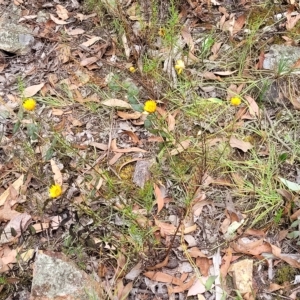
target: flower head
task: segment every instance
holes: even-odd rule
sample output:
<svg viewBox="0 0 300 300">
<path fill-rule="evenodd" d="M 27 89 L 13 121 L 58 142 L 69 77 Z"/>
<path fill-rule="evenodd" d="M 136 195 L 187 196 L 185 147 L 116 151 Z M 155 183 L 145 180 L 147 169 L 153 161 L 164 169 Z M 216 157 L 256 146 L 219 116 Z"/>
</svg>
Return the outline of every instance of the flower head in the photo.
<svg viewBox="0 0 300 300">
<path fill-rule="evenodd" d="M 49 195 L 51 198 L 55 198 L 59 197 L 62 193 L 62 187 L 60 186 L 61 185 L 55 184 L 51 186 L 49 190 Z"/>
<path fill-rule="evenodd" d="M 160 28 L 158 32 L 158 35 L 162 37 L 164 37 L 166 33 L 166 30 L 164 28 Z"/>
<path fill-rule="evenodd" d="M 33 111 L 35 109 L 36 105 L 36 101 L 32 98 L 27 98 L 29 99 L 25 99 L 23 103 L 23 108 L 29 111 Z"/>
<path fill-rule="evenodd" d="M 235 106 L 239 106 L 241 103 L 241 98 L 239 97 L 232 97 L 230 100 L 231 105 Z"/>
<path fill-rule="evenodd" d="M 136 72 L 136 68 L 132 66 L 129 68 L 130 73 L 131 72 L 132 73 Z"/>
<path fill-rule="evenodd" d="M 152 113 L 156 111 L 157 104 L 156 103 L 154 100 L 149 100 L 145 102 L 144 107 L 144 111 L 150 113 Z"/>
<path fill-rule="evenodd" d="M 185 65 L 183 61 L 184 60 L 177 60 L 175 65 L 175 69 L 178 75 L 180 75 L 182 72 L 184 68 L 185 70 Z"/>
</svg>

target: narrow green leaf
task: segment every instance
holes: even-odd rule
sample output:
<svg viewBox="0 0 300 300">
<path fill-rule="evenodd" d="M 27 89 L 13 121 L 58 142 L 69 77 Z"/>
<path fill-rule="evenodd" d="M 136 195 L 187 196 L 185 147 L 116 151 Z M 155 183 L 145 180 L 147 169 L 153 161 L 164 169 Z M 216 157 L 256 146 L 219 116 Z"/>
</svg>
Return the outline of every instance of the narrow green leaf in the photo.
<svg viewBox="0 0 300 300">
<path fill-rule="evenodd" d="M 210 290 L 215 280 L 218 276 L 210 276 L 207 280 L 205 284 L 205 288 L 208 292 Z"/>
</svg>

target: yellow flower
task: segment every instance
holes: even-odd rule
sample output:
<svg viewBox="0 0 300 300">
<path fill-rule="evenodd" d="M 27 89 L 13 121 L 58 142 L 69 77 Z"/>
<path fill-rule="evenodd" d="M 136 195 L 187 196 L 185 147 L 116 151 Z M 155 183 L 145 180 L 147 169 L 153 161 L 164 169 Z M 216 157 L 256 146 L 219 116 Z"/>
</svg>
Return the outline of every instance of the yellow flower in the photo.
<svg viewBox="0 0 300 300">
<path fill-rule="evenodd" d="M 232 97 L 230 100 L 231 105 L 235 106 L 239 106 L 241 103 L 241 98 L 237 97 Z"/>
<path fill-rule="evenodd" d="M 130 73 L 131 72 L 132 73 L 136 72 L 136 68 L 132 66 L 129 68 Z"/>
<path fill-rule="evenodd" d="M 158 35 L 162 37 L 164 37 L 166 33 L 166 30 L 164 28 L 160 28 L 158 32 Z"/>
<path fill-rule="evenodd" d="M 152 113 L 156 111 L 157 104 L 156 103 L 154 100 L 149 100 L 145 102 L 144 107 L 144 111 L 150 113 Z"/>
<path fill-rule="evenodd" d="M 56 184 L 54 185 L 52 185 L 49 190 L 49 195 L 52 199 L 53 198 L 59 197 L 62 193 L 62 187 L 60 185 Z"/>
<path fill-rule="evenodd" d="M 33 111 L 35 109 L 36 105 L 36 101 L 32 98 L 27 98 L 29 99 L 25 99 L 25 102 L 24 100 L 23 105 L 24 109 L 25 109 L 29 111 Z"/>
<path fill-rule="evenodd" d="M 177 60 L 175 66 L 176 71 L 179 76 L 182 72 L 184 68 L 185 70 L 185 65 L 183 61 L 184 60 Z"/>
</svg>

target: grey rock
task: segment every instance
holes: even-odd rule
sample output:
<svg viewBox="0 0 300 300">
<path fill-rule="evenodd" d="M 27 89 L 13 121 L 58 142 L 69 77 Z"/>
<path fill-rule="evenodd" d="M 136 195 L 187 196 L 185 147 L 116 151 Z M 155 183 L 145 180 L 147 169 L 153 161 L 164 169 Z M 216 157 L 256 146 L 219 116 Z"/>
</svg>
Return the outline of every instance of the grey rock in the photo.
<svg viewBox="0 0 300 300">
<path fill-rule="evenodd" d="M 300 48 L 298 47 L 283 45 L 277 45 L 275 44 L 270 47 L 269 53 L 265 54 L 265 58 L 263 64 L 263 68 L 266 69 L 270 70 L 287 71 L 295 64 L 298 59 L 300 59 Z"/>
<path fill-rule="evenodd" d="M 22 25 L 18 24 L 18 21 L 21 16 L 21 9 L 12 4 L 11 4 L 9 8 L 1 15 L 0 20 L 0 49 L 4 50 L 8 52 L 22 55 L 27 54 L 30 50 L 30 48 L 34 41 L 34 38 L 30 29 Z"/>
<path fill-rule="evenodd" d="M 32 286 L 30 300 L 74 300 L 90 300 L 88 299 L 100 300 L 105 299 L 105 295 L 99 283 L 98 283 L 83 271 L 78 269 L 74 263 L 63 254 L 49 251 L 46 251 L 38 253 L 34 266 Z"/>
</svg>

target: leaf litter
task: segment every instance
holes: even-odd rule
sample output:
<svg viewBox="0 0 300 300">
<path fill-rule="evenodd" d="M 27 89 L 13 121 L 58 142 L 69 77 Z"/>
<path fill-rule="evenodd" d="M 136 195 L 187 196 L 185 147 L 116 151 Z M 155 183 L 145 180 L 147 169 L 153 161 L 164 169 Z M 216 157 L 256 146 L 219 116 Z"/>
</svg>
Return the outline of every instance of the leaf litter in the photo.
<svg viewBox="0 0 300 300">
<path fill-rule="evenodd" d="M 280 110 L 298 120 L 293 107 L 286 102 L 281 106 L 264 100 L 264 88 L 255 77 L 263 65 L 261 52 L 248 52 L 244 62 L 247 70 L 242 70 L 231 61 L 233 68 L 226 64 L 235 53 L 233 45 L 242 50 L 250 30 L 253 4 L 241 1 L 241 9 L 234 10 L 229 4 L 226 9 L 217 1 L 196 3 L 190 1 L 180 8 L 180 30 L 172 31 L 168 24 L 160 30 L 153 48 L 144 32 L 137 29 L 143 20 L 149 18 L 146 10 L 124 9 L 131 24 L 120 37 L 121 46 L 109 35 L 92 30 L 99 21 L 99 16 L 74 9 L 73 3 L 58 5 L 47 8 L 50 19 L 43 23 L 35 23 L 35 15 L 24 10 L 22 22 L 38 26 L 37 37 L 48 40 L 46 61 L 43 47 L 35 45 L 35 52 L 22 59 L 16 57 L 2 64 L 8 81 L 18 67 L 24 74 L 20 83 L 15 80 L 4 86 L 4 80 L 0 78 L 1 87 L 5 88 L 4 102 L 11 101 L 17 104 L 10 109 L 1 110 L 1 124 L 5 124 L 5 132 L 2 137 L 0 169 L 3 183 L 0 187 L 1 245 L 2 272 L 9 274 L 11 267 L 17 263 L 20 251 L 23 262 L 30 262 L 34 248 L 20 249 L 17 245 L 28 238 L 34 244 L 46 237 L 51 242 L 67 233 L 71 244 L 65 240 L 58 249 L 71 252 L 71 246 L 79 247 L 82 240 L 92 249 L 103 249 L 111 263 L 106 264 L 91 255 L 97 265 L 99 277 L 105 279 L 107 294 L 116 299 L 133 299 L 147 288 L 165 299 L 173 299 L 176 293 L 206 299 L 213 296 L 217 299 L 240 294 L 249 300 L 255 294 L 274 293 L 281 289 L 294 300 L 298 292 L 270 282 L 269 287 L 258 288 L 258 280 L 254 275 L 258 267 L 265 268 L 264 259 L 277 271 L 283 263 L 299 270 L 298 257 L 293 248 L 299 234 L 297 226 L 299 207 L 297 199 L 299 187 L 294 169 L 298 163 L 296 152 L 283 153 L 281 146 L 286 142 L 292 147 L 293 138 L 288 130 L 291 120 L 280 115 Z M 287 15 L 270 31 L 263 31 L 261 25 L 257 29 L 260 35 L 269 38 L 276 33 L 276 27 L 287 30 L 282 37 L 282 41 L 293 40 L 293 36 L 288 34 L 297 26 L 299 16 L 295 2 L 293 7 L 282 6 Z M 274 204 L 275 210 L 268 212 L 257 228 L 251 228 L 253 202 L 263 198 L 265 202 L 272 201 L 268 197 L 274 190 L 280 201 Z M 139 39 L 150 43 L 147 58 L 159 60 L 170 83 L 155 81 L 155 66 L 150 76 L 139 43 Z M 33 118 L 21 109 L 22 99 L 36 96 L 38 107 Z M 48 200 L 48 189 L 52 182 L 66 187 L 63 194 L 56 202 Z M 160 247 L 143 244 L 137 232 L 147 227 Z M 144 116 L 142 106 L 149 99 L 157 99 L 159 105 L 156 113 Z M 186 78 L 196 78 L 200 83 L 188 90 L 182 100 L 178 95 Z M 268 158 L 275 164 L 279 161 L 276 171 L 268 171 L 260 178 L 254 178 L 263 168 L 268 169 Z M 125 258 L 132 245 L 138 249 L 135 264 Z M 259 187 L 266 177 L 272 185 L 268 195 L 262 193 Z M 215 37 L 208 43 L 209 28 L 222 29 L 219 39 Z M 239 108 L 229 106 L 230 99 L 237 96 L 243 100 Z M 180 59 L 186 64 L 181 74 L 175 71 L 174 63 Z M 102 228 L 106 228 L 115 246 L 104 242 Z M 204 121 L 211 126 L 195 126 L 189 121 L 194 118 Z M 234 288 L 228 287 L 224 279 L 233 273 Z M 126 232 L 123 247 L 117 245 L 124 227 Z M 133 74 L 125 67 L 128 63 L 140 68 Z M 271 122 L 264 122 L 263 106 L 267 108 Z M 268 135 L 271 124 L 278 132 L 278 136 Z M 292 88 L 296 81 L 295 77 L 285 77 Z M 61 43 L 62 30 L 66 30 L 67 42 Z M 286 98 L 296 103 L 297 95 L 292 94 Z M 274 155 L 268 142 L 277 144 Z M 208 36 L 197 35 L 199 26 Z M 232 194 L 231 204 L 225 199 L 228 192 Z M 109 13 L 115 17 L 116 11 L 110 7 Z M 178 267 L 171 267 L 171 261 L 177 261 Z M 166 43 L 171 34 L 174 44 Z M 134 23 L 136 36 L 130 34 Z M 168 16 L 168 11 L 161 11 L 161 16 Z M 222 152 L 215 162 L 211 158 Z M 83 232 L 89 232 L 92 243 Z M 247 259 L 238 259 L 243 254 L 247 255 Z M 169 86 L 170 97 L 164 87 Z M 195 91 L 197 100 L 191 101 Z M 266 26 L 265 19 L 261 18 L 262 25 Z M 128 130 L 120 123 L 126 122 Z M 110 215 L 110 222 L 103 221 Z M 120 233 L 120 224 L 125 224 Z M 280 237 L 275 234 L 280 229 Z"/>
</svg>

